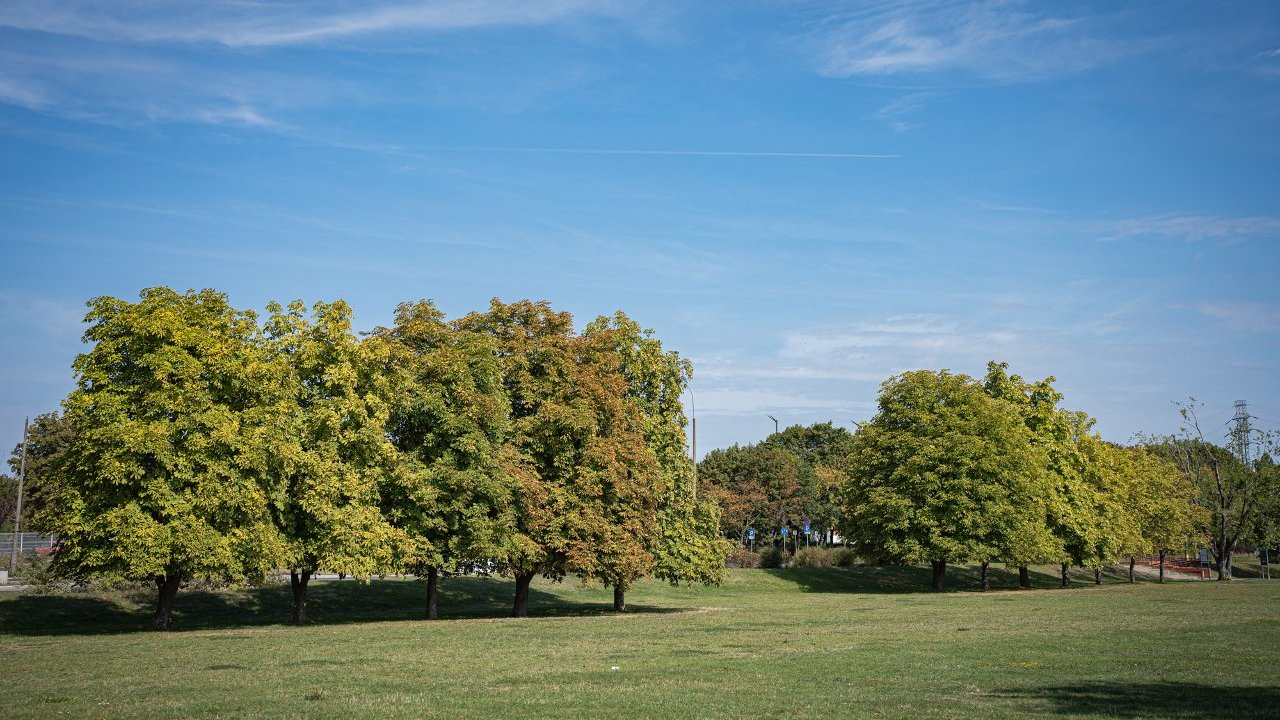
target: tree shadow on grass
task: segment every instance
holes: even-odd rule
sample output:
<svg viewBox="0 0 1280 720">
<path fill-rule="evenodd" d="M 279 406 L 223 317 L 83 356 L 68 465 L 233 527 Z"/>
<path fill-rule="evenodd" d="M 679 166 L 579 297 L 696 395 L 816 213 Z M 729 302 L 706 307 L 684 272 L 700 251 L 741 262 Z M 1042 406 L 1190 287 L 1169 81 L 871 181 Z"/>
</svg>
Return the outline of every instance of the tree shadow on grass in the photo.
<svg viewBox="0 0 1280 720">
<path fill-rule="evenodd" d="M 780 579 L 795 583 L 803 592 L 826 593 L 919 593 L 932 592 L 932 569 L 926 566 L 860 564 L 850 567 L 809 567 L 770 569 L 764 571 Z M 980 565 L 948 565 L 944 586 L 944 592 L 981 592 Z M 992 564 L 989 571 L 991 591 L 1018 590 L 1018 568 Z M 1031 589 L 1052 589 L 1061 587 L 1059 570 L 1052 566 L 1034 566 L 1028 569 Z M 1093 570 L 1072 567 L 1071 574 L 1073 586 L 1090 586 L 1094 585 Z M 1103 571 L 1103 584 L 1128 583 L 1127 575 L 1116 568 Z M 1137 582 L 1150 582 L 1140 576 Z"/>
<path fill-rule="evenodd" d="M 0 601 L 0 634 L 35 636 L 113 634 L 149 631 L 154 593 L 137 588 L 128 590 L 69 592 L 54 594 L 26 593 Z M 407 580 L 376 580 L 366 584 L 354 581 L 315 582 L 309 592 L 308 615 L 311 625 L 425 620 L 426 582 Z M 288 586 L 273 585 L 246 589 L 180 591 L 174 613 L 173 631 L 193 631 L 283 625 L 291 618 L 292 596 Z M 499 578 L 457 577 L 440 581 L 439 619 L 508 618 L 514 593 L 514 581 Z M 597 603 L 571 601 L 553 593 L 531 587 L 529 617 L 575 617 L 613 614 L 611 599 Z M 628 604 L 628 614 L 680 612 L 686 609 Z"/>
<path fill-rule="evenodd" d="M 1092 715 L 1123 718 L 1156 717 L 1180 720 L 1200 720 L 1250 718 L 1275 718 L 1280 711 L 1280 687 L 1242 687 L 1170 682 L 1136 683 L 1083 682 L 1079 683 L 997 691 L 996 695 L 1027 703 L 1027 710 L 1039 715 Z"/>
</svg>

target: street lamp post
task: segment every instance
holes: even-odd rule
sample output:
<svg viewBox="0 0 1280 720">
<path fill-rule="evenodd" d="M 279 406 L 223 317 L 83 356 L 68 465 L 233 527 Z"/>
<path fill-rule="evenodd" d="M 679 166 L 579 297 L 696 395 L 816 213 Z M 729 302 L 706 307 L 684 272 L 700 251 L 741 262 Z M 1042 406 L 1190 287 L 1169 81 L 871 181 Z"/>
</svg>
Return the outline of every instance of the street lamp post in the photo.
<svg viewBox="0 0 1280 720">
<path fill-rule="evenodd" d="M 691 387 L 686 387 L 690 397 L 690 403 L 692 419 L 691 424 L 691 452 L 692 472 L 693 486 L 692 493 L 693 499 L 696 503 L 698 486 L 697 473 L 696 442 L 696 434 L 697 430 L 696 421 L 696 402 Z"/>
<path fill-rule="evenodd" d="M 775 434 L 779 433 L 779 427 L 777 418 L 771 415 L 767 415 L 768 418 L 772 420 L 775 426 Z"/>
<path fill-rule="evenodd" d="M 10 571 L 16 575 L 19 557 L 22 551 L 21 531 L 20 524 L 22 511 L 23 489 L 25 477 L 25 464 L 27 451 L 28 433 L 28 419 L 24 417 L 24 426 L 18 485 L 16 508 L 14 519 L 14 528 L 13 541 L 11 547 L 11 554 Z"/>
</svg>

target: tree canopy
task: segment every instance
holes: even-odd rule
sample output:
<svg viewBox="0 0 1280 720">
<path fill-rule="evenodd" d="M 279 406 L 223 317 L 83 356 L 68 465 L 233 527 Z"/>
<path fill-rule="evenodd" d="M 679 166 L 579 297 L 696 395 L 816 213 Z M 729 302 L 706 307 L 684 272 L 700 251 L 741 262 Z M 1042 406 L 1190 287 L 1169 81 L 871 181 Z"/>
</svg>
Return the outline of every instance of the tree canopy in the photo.
<svg viewBox="0 0 1280 720">
<path fill-rule="evenodd" d="M 495 299 L 487 312 L 470 314 L 457 321 L 458 328 L 487 335 L 494 339 L 511 408 L 510 471 L 516 482 L 516 541 L 507 560 L 518 583 L 513 615 L 527 615 L 529 582 L 537 573 L 557 580 L 569 573 L 609 582 L 639 575 L 653 562 L 646 539 L 657 526 L 657 512 L 664 484 L 656 455 L 644 440 L 645 418 L 636 403 L 625 400 L 627 388 L 615 342 L 605 335 L 576 335 L 570 314 L 553 311 L 547 303 L 523 301 L 507 305 Z"/>
<path fill-rule="evenodd" d="M 844 531 L 867 556 L 896 561 L 933 563 L 935 588 L 940 589 L 946 562 L 984 561 L 1018 554 L 1044 520 L 1037 515 L 1044 479 L 1044 459 L 1030 441 L 1028 430 L 1008 404 L 987 394 L 980 383 L 964 374 L 915 370 L 889 379 L 882 386 L 876 415 L 857 432 L 849 460 Z"/>
<path fill-rule="evenodd" d="M 294 598 L 294 623 L 305 624 L 308 579 L 318 570 L 326 569 L 363 579 L 391 568 L 407 553 L 407 536 L 381 513 L 380 486 L 396 469 L 395 450 L 387 438 L 389 378 L 381 369 L 380 347 L 372 341 L 360 342 L 351 329 L 351 310 L 344 302 L 314 304 L 310 319 L 301 301 L 284 306 L 272 302 L 264 336 L 265 349 L 275 369 L 275 386 L 268 409 L 274 413 L 268 465 L 261 478 L 266 488 L 271 515 L 286 546 Z"/>
<path fill-rule="evenodd" d="M 162 287 L 144 290 L 136 304 L 104 296 L 90 301 L 84 340 L 93 347 L 74 362 L 78 388 L 64 402 L 65 420 L 76 428 L 73 440 L 57 460 L 58 479 L 38 517 L 39 526 L 59 535 L 55 566 L 72 577 L 100 576 L 156 582 L 158 592 L 155 627 L 168 628 L 173 599 L 184 577 L 259 577 L 281 563 L 289 552 L 271 517 L 261 477 L 271 461 L 269 443 L 263 443 L 273 417 L 268 403 L 273 365 L 254 339 L 258 331 L 254 314 L 233 309 L 223 294 L 209 290 L 180 293 Z"/>
</svg>

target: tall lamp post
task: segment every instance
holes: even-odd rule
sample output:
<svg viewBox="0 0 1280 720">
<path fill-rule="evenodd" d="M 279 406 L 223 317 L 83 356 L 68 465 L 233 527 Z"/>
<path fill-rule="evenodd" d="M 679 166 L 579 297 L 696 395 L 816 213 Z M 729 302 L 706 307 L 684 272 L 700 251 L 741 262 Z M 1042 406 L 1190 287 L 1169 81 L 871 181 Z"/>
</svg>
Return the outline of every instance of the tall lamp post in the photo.
<svg viewBox="0 0 1280 720">
<path fill-rule="evenodd" d="M 777 418 L 771 415 L 767 415 L 768 418 L 772 420 L 775 426 L 775 434 L 779 433 L 779 426 Z"/>
<path fill-rule="evenodd" d="M 25 463 L 27 451 L 28 433 L 28 419 L 24 417 L 24 427 L 18 486 L 17 502 L 14 519 L 14 533 L 11 548 L 11 556 L 10 571 L 16 574 L 18 561 L 22 548 L 20 523 L 22 511 L 23 488 L 25 477 Z"/>
<path fill-rule="evenodd" d="M 696 402 L 691 387 L 686 387 L 690 397 L 690 403 L 692 419 L 691 424 L 691 454 L 693 489 L 692 496 L 695 503 L 697 500 L 697 490 L 698 486 L 697 473 L 696 440 L 696 434 L 697 430 L 696 421 Z"/>
</svg>

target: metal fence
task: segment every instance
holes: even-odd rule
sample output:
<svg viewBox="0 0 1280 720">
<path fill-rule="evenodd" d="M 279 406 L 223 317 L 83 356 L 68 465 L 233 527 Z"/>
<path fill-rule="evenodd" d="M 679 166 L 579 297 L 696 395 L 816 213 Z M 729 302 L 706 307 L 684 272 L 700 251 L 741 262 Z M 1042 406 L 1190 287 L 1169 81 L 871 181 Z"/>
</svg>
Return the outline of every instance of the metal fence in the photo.
<svg viewBox="0 0 1280 720">
<path fill-rule="evenodd" d="M 37 533 L 21 533 L 21 539 L 18 544 L 20 551 L 25 553 L 38 552 L 45 553 L 51 551 L 55 541 L 54 537 L 41 535 Z M 15 533 L 0 533 L 0 559 L 11 557 L 15 541 Z"/>
</svg>

